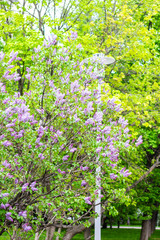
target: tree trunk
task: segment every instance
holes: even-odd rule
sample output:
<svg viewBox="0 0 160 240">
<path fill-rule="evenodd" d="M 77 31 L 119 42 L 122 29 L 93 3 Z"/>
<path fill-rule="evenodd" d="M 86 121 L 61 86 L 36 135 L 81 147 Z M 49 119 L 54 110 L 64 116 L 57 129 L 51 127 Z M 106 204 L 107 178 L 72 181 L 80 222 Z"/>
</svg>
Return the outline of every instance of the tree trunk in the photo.
<svg viewBox="0 0 160 240">
<path fill-rule="evenodd" d="M 102 228 L 105 229 L 107 228 L 107 217 L 106 216 L 102 218 Z"/>
<path fill-rule="evenodd" d="M 128 217 L 127 221 L 127 225 L 130 225 L 130 218 Z"/>
<path fill-rule="evenodd" d="M 53 226 L 49 227 L 46 229 L 46 236 L 45 240 L 53 240 L 54 233 L 55 231 L 55 227 Z"/>
<path fill-rule="evenodd" d="M 35 235 L 35 240 L 39 240 L 39 233 L 38 231 Z"/>
<path fill-rule="evenodd" d="M 83 224 L 79 224 L 81 225 L 73 226 L 73 227 L 68 229 L 66 232 L 66 233 L 63 238 L 63 240 L 71 240 L 73 237 L 74 236 L 78 233 L 79 233 L 83 232 L 86 228 Z M 92 216 L 89 220 L 89 221 L 92 227 L 93 223 L 94 225 L 94 220 L 95 220 Z"/>
<path fill-rule="evenodd" d="M 91 238 L 91 228 L 89 227 L 90 228 L 86 228 L 84 231 L 84 239 L 86 240 L 90 240 Z"/>
<path fill-rule="evenodd" d="M 112 229 L 112 218 L 110 218 L 109 221 L 110 225 L 110 229 Z"/>
<path fill-rule="evenodd" d="M 154 210 L 156 211 L 153 211 L 153 213 L 151 221 L 151 235 L 155 230 L 156 226 L 158 217 L 158 210 Z"/>
<path fill-rule="evenodd" d="M 148 240 L 151 235 L 151 220 L 150 219 L 148 220 L 143 220 L 142 222 L 142 226 L 140 240 Z"/>
<path fill-rule="evenodd" d="M 120 220 L 118 220 L 118 225 L 117 223 L 118 226 L 118 230 L 120 227 Z"/>
</svg>

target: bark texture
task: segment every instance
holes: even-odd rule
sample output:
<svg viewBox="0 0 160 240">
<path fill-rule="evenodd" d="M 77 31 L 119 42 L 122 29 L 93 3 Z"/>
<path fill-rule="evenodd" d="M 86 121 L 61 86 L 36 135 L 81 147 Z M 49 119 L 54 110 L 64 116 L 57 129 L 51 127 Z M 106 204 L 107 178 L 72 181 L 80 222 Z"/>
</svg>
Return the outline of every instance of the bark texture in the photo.
<svg viewBox="0 0 160 240">
<path fill-rule="evenodd" d="M 35 235 L 35 240 L 39 240 L 39 234 L 38 231 Z"/>
<path fill-rule="evenodd" d="M 153 211 L 153 213 L 151 221 L 151 235 L 155 230 L 156 226 L 158 217 L 158 210 L 154 210 L 156 211 Z"/>
<path fill-rule="evenodd" d="M 143 220 L 142 223 L 141 235 L 140 240 L 148 240 L 151 235 L 151 220 L 150 219 L 148 220 Z"/>
<path fill-rule="evenodd" d="M 53 226 L 49 227 L 46 229 L 46 236 L 45 240 L 53 240 L 54 233 L 55 231 L 55 227 Z"/>
<path fill-rule="evenodd" d="M 84 231 L 84 239 L 86 240 L 90 240 L 91 238 L 91 228 L 89 227 L 90 228 L 86 228 Z"/>
<path fill-rule="evenodd" d="M 66 233 L 63 238 L 63 240 L 71 240 L 73 236 L 74 236 L 78 233 L 83 232 L 86 228 L 83 224 L 79 224 L 81 225 L 74 226 L 66 231 Z M 91 227 L 94 223 L 94 218 L 90 218 L 89 221 L 91 223 Z"/>
</svg>

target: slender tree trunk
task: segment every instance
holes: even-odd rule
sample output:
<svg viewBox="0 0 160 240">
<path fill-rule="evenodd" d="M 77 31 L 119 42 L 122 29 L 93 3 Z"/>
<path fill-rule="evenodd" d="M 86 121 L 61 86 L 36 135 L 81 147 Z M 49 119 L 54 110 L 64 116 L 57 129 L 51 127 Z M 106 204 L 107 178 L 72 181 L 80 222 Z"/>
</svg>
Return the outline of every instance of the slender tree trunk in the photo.
<svg viewBox="0 0 160 240">
<path fill-rule="evenodd" d="M 109 221 L 110 225 L 110 229 L 112 229 L 112 218 L 110 218 Z"/>
<path fill-rule="evenodd" d="M 128 217 L 127 221 L 127 225 L 130 225 L 130 218 Z"/>
<path fill-rule="evenodd" d="M 156 211 L 153 211 L 153 213 L 151 221 L 151 235 L 155 230 L 156 226 L 158 217 L 158 210 L 154 210 Z"/>
<path fill-rule="evenodd" d="M 90 240 L 91 238 L 91 228 L 89 227 L 90 228 L 86 228 L 84 231 L 84 239 L 86 240 Z"/>
<path fill-rule="evenodd" d="M 55 231 L 55 227 L 53 226 L 49 227 L 46 229 L 46 236 L 45 240 L 53 240 L 54 233 Z"/>
<path fill-rule="evenodd" d="M 151 235 L 151 220 L 150 219 L 148 220 L 143 220 L 142 222 L 142 226 L 140 240 L 148 240 Z"/>
<path fill-rule="evenodd" d="M 35 235 L 35 240 L 39 240 L 39 233 L 38 231 Z"/>
<path fill-rule="evenodd" d="M 118 220 L 118 225 L 117 223 L 118 226 L 118 230 L 120 227 L 120 220 Z"/>
</svg>

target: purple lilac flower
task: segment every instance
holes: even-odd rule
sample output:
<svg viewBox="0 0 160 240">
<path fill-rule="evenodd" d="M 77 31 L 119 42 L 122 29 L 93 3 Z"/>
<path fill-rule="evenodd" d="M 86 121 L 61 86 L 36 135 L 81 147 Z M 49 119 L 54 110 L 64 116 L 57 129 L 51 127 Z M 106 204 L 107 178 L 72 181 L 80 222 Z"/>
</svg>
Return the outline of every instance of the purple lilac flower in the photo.
<svg viewBox="0 0 160 240">
<path fill-rule="evenodd" d="M 57 136 L 60 136 L 64 133 L 61 131 L 57 130 L 57 133 L 56 131 Z"/>
<path fill-rule="evenodd" d="M 89 102 L 87 105 L 87 107 L 84 111 L 85 115 L 87 113 L 89 113 L 94 110 L 93 106 L 93 102 Z"/>
<path fill-rule="evenodd" d="M 85 125 L 89 125 L 90 124 L 94 125 L 95 123 L 94 119 L 92 118 L 90 118 L 86 120 Z"/>
<path fill-rule="evenodd" d="M 127 170 L 123 173 L 123 177 L 127 177 L 133 173 L 129 172 L 129 170 Z"/>
<path fill-rule="evenodd" d="M 0 208 L 2 209 L 6 209 L 6 208 L 5 204 L 1 203 Z"/>
<path fill-rule="evenodd" d="M 14 176 L 9 173 L 7 173 L 6 177 L 10 178 L 14 178 L 12 177 Z"/>
<path fill-rule="evenodd" d="M 123 167 L 120 171 L 120 174 L 124 174 L 123 173 L 126 168 L 125 166 L 124 169 Z"/>
<path fill-rule="evenodd" d="M 96 112 L 94 116 L 95 121 L 100 122 L 102 122 L 103 118 L 103 112 Z"/>
<path fill-rule="evenodd" d="M 133 173 L 129 172 L 129 170 L 127 170 L 123 172 L 123 177 L 127 177 Z"/>
<path fill-rule="evenodd" d="M 116 179 L 118 176 L 113 173 L 111 173 L 110 176 L 111 179 Z"/>
<path fill-rule="evenodd" d="M 125 134 L 129 132 L 129 129 L 127 128 L 125 128 L 124 131 Z"/>
<path fill-rule="evenodd" d="M 32 230 L 32 227 L 27 224 L 29 223 L 26 223 L 22 225 L 23 230 L 26 232 Z"/>
<path fill-rule="evenodd" d="M 0 54 L 0 61 L 2 61 L 5 55 L 6 54 L 1 51 Z"/>
<path fill-rule="evenodd" d="M 86 165 L 85 167 L 81 166 L 80 165 L 80 169 L 84 171 L 88 170 L 89 169 Z"/>
<path fill-rule="evenodd" d="M 106 126 L 102 131 L 102 133 L 107 134 L 105 135 L 110 134 L 111 130 L 111 127 L 110 126 Z"/>
<path fill-rule="evenodd" d="M 82 97 L 89 96 L 91 95 L 91 90 L 90 92 L 87 88 L 83 90 L 82 91 L 81 93 Z"/>
<path fill-rule="evenodd" d="M 22 187 L 22 192 L 25 191 L 28 187 L 29 183 L 25 183 Z"/>
<path fill-rule="evenodd" d="M 65 77 L 65 82 L 68 83 L 69 83 L 70 77 L 70 73 L 68 73 Z"/>
<path fill-rule="evenodd" d="M 105 157 L 106 157 L 106 153 L 102 153 L 102 156 Z"/>
<path fill-rule="evenodd" d="M 143 140 L 141 135 L 137 140 L 135 144 L 137 147 L 144 142 L 143 141 Z"/>
<path fill-rule="evenodd" d="M 61 104 L 63 104 L 65 101 L 64 96 L 65 98 L 65 94 L 60 93 L 58 90 L 55 92 L 56 101 L 55 102 L 56 105 Z"/>
<path fill-rule="evenodd" d="M 11 210 L 12 208 L 9 203 L 3 204 L 2 202 L 1 207 L 1 208 L 5 209 L 9 207 Z"/>
<path fill-rule="evenodd" d="M 58 169 L 58 172 L 62 174 L 63 174 L 67 173 L 64 171 L 60 171 L 62 170 Z"/>
<path fill-rule="evenodd" d="M 78 37 L 77 32 L 75 32 L 71 31 L 71 36 L 70 36 L 72 40 L 74 40 Z"/>
<path fill-rule="evenodd" d="M 117 104 L 119 105 L 116 105 L 114 109 L 115 109 L 116 112 L 122 111 L 123 109 L 122 107 L 121 109 L 121 104 Z"/>
<path fill-rule="evenodd" d="M 50 59 L 49 60 L 48 58 L 47 63 L 49 66 L 52 62 L 52 60 Z"/>
<path fill-rule="evenodd" d="M 57 35 L 56 35 L 52 33 L 50 37 L 49 35 L 48 38 L 49 43 L 48 47 L 52 45 L 55 45 L 57 41 L 56 38 L 57 40 Z"/>
<path fill-rule="evenodd" d="M 12 222 L 13 222 L 13 220 L 11 216 L 11 213 L 9 212 L 8 211 L 5 215 L 7 220 L 8 220 Z"/>
<path fill-rule="evenodd" d="M 123 129 L 124 128 L 128 125 L 128 120 L 124 120 L 126 119 L 122 117 L 120 117 L 118 121 L 119 125 L 120 123 Z"/>
<path fill-rule="evenodd" d="M 28 72 L 25 76 L 26 78 L 26 79 L 30 80 L 31 76 Z"/>
<path fill-rule="evenodd" d="M 41 160 L 45 159 L 45 158 L 41 152 L 38 156 Z"/>
<path fill-rule="evenodd" d="M 15 179 L 15 184 L 18 184 L 18 179 Z"/>
<path fill-rule="evenodd" d="M 4 193 L 3 195 L 2 193 L 2 198 L 5 197 L 9 196 L 9 193 Z"/>
<path fill-rule="evenodd" d="M 21 216 L 25 218 L 27 217 L 27 211 L 21 211 L 21 213 L 20 211 L 18 215 Z"/>
<path fill-rule="evenodd" d="M 86 186 L 87 182 L 84 180 L 82 180 L 81 185 L 82 186 Z"/>
<path fill-rule="evenodd" d="M 49 82 L 49 86 L 53 88 L 55 88 L 54 83 L 52 80 Z"/>
<path fill-rule="evenodd" d="M 41 125 L 37 131 L 40 138 L 41 137 L 44 135 L 44 129 Z"/>
<path fill-rule="evenodd" d="M 9 96 L 8 99 L 7 97 L 4 101 L 3 99 L 3 104 L 7 104 L 10 100 Z"/>
<path fill-rule="evenodd" d="M 13 60 L 17 59 L 18 52 L 16 52 L 12 51 L 10 55 L 10 60 L 8 61 L 8 65 L 10 65 L 11 64 Z"/>
<path fill-rule="evenodd" d="M 69 60 L 69 56 L 66 56 L 64 59 L 65 63 L 66 62 Z"/>
<path fill-rule="evenodd" d="M 73 209 L 72 208 L 68 208 L 68 211 L 73 211 Z"/>
<path fill-rule="evenodd" d="M 6 129 L 10 132 L 14 132 L 14 130 L 15 129 L 11 128 Z"/>
<path fill-rule="evenodd" d="M 2 165 L 6 167 L 7 168 L 11 168 L 11 164 L 7 162 L 9 161 L 5 160 L 6 161 L 2 162 Z"/>
<path fill-rule="evenodd" d="M 31 183 L 30 186 L 32 190 L 33 191 L 37 191 L 39 189 L 35 188 L 36 182 L 37 181 L 35 181 Z"/>
<path fill-rule="evenodd" d="M 77 117 L 77 114 L 75 114 L 74 117 L 75 122 L 79 122 L 80 120 L 81 119 Z"/>
<path fill-rule="evenodd" d="M 70 149 L 70 152 L 74 152 L 78 149 L 76 148 L 74 148 L 74 147 Z"/>
<path fill-rule="evenodd" d="M 1 92 L 4 93 L 6 93 L 5 87 L 6 88 L 4 84 L 1 88 Z"/>
<path fill-rule="evenodd" d="M 108 109 L 109 108 L 113 110 L 114 109 L 116 105 L 115 100 L 115 98 L 111 98 L 113 99 L 109 99 L 107 102 Z"/>
<path fill-rule="evenodd" d="M 82 47 L 81 43 L 80 45 L 79 43 L 76 47 L 77 49 L 81 49 Z"/>
<path fill-rule="evenodd" d="M 91 200 L 90 202 L 91 197 L 85 197 L 84 201 L 85 199 L 85 203 L 90 204 L 88 205 L 92 205 Z"/>
<path fill-rule="evenodd" d="M 35 143 L 40 143 L 41 138 L 40 137 L 36 139 Z"/>
<path fill-rule="evenodd" d="M 71 83 L 71 93 L 77 92 L 78 91 L 80 86 L 78 80 L 77 80 Z"/>
<path fill-rule="evenodd" d="M 130 146 L 129 141 L 131 140 L 127 140 L 124 145 L 126 148 Z"/>
<path fill-rule="evenodd" d="M 7 146 L 11 146 L 13 144 L 11 142 L 6 140 L 7 141 L 2 142 L 3 145 L 7 147 Z"/>
<path fill-rule="evenodd" d="M 69 157 L 69 155 L 65 155 L 62 159 L 63 161 L 67 161 Z"/>
<path fill-rule="evenodd" d="M 96 149 L 96 153 L 100 153 L 103 148 L 104 147 L 99 147 Z"/>
<path fill-rule="evenodd" d="M 0 136 L 0 140 L 1 140 L 6 136 L 3 134 L 1 135 Z"/>
<path fill-rule="evenodd" d="M 37 53 L 41 51 L 41 49 L 40 45 L 36 48 L 34 48 L 35 53 Z"/>
</svg>

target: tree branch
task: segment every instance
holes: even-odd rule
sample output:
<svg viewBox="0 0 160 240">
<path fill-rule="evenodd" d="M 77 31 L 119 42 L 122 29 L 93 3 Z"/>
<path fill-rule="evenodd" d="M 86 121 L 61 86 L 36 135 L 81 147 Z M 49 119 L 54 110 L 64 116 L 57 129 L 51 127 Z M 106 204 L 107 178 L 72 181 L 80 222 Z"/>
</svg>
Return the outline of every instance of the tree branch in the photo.
<svg viewBox="0 0 160 240">
<path fill-rule="evenodd" d="M 160 160 L 160 153 L 156 159 L 156 162 L 150 167 L 146 173 L 145 173 L 136 181 L 130 186 L 126 189 L 126 192 L 128 192 L 135 187 L 143 180 L 157 167 L 160 165 L 159 158 Z"/>
</svg>

